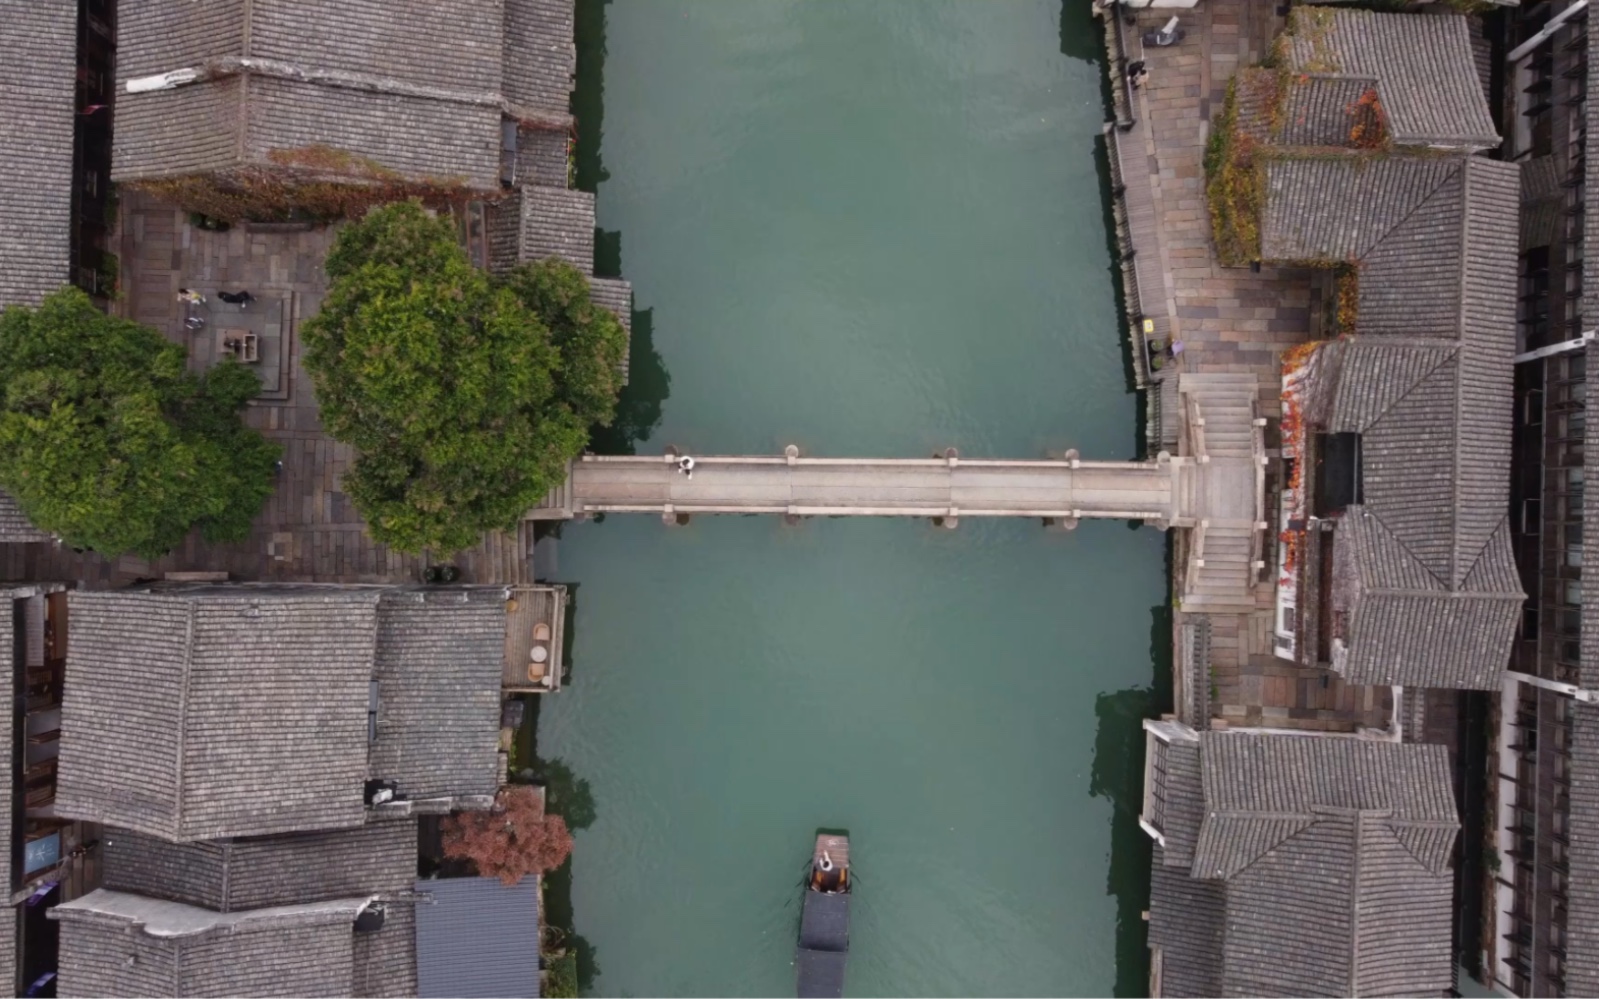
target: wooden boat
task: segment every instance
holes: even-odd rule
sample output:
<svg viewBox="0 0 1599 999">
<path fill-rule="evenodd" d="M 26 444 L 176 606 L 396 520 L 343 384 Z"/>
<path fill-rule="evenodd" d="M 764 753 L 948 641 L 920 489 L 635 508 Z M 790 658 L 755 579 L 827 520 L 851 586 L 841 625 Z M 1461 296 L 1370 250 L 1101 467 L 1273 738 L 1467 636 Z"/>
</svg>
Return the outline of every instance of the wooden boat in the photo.
<svg viewBox="0 0 1599 999">
<path fill-rule="evenodd" d="M 796 950 L 797 992 L 798 997 L 842 997 L 848 945 L 850 888 L 849 841 L 846 835 L 819 834 L 816 840 L 804 895 L 799 942 Z"/>
</svg>

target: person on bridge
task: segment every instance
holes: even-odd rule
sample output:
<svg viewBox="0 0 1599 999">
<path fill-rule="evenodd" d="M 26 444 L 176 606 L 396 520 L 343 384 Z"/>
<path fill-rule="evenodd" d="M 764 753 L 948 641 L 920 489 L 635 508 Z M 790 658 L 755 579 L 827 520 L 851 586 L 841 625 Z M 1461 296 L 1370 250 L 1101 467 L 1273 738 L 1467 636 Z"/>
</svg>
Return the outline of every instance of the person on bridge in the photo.
<svg viewBox="0 0 1599 999">
<path fill-rule="evenodd" d="M 679 459 L 678 464 L 679 469 L 687 478 L 691 479 L 696 460 L 690 456 L 685 455 Z"/>
</svg>

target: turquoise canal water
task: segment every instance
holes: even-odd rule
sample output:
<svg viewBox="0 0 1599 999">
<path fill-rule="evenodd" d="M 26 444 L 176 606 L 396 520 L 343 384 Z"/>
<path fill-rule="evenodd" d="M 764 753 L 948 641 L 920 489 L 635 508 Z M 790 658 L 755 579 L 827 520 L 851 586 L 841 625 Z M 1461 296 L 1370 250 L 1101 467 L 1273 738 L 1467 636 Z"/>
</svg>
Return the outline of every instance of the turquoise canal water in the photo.
<svg viewBox="0 0 1599 999">
<path fill-rule="evenodd" d="M 563 529 L 551 576 L 576 585 L 571 684 L 542 709 L 538 753 L 563 760 L 592 788 L 594 820 L 577 833 L 570 902 L 593 994 L 792 995 L 800 877 L 818 826 L 849 830 L 858 877 L 847 988 L 851 995 L 1137 994 L 1144 988 L 1141 926 L 1148 853 L 1135 819 L 1142 760 L 1138 718 L 1155 708 L 1153 644 L 1164 628 L 1164 536 L 1115 522 L 1052 535 L 1035 522 L 965 521 L 953 532 L 920 522 L 706 518 L 669 530 L 656 518 L 618 516 Z M 951 444 L 969 456 L 1033 456 L 1069 447 L 1103 459 L 1135 457 L 1136 419 L 1118 338 L 1097 141 L 1103 117 L 1097 35 L 1084 3 L 905 0 L 862 3 L 621 1 L 580 5 L 580 184 L 598 187 L 602 269 L 621 268 L 637 289 L 633 377 L 621 431 L 600 445 L 654 453 L 671 443 L 702 453 L 775 452 L 791 441 L 822 455 L 924 456 Z"/>
</svg>

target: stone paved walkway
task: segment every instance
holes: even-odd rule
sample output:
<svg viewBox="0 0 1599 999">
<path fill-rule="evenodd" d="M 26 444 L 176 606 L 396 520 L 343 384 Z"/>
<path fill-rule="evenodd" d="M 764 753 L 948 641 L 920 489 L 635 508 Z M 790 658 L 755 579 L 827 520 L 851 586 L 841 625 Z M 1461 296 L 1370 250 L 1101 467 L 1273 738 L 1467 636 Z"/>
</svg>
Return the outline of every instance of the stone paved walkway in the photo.
<svg viewBox="0 0 1599 999">
<path fill-rule="evenodd" d="M 1164 24 L 1174 11 L 1142 11 L 1125 31 L 1132 59 L 1144 59 L 1149 80 L 1134 93 L 1134 112 L 1147 139 L 1150 191 L 1158 225 L 1158 249 L 1139 247 L 1140 255 L 1156 251 L 1165 265 L 1165 307 L 1173 339 L 1182 342 L 1181 371 L 1253 373 L 1259 378 L 1262 413 L 1279 416 L 1280 354 L 1311 336 L 1311 274 L 1307 270 L 1265 267 L 1259 271 L 1221 266 L 1212 249 L 1204 189 L 1203 156 L 1211 119 L 1222 106 L 1229 80 L 1238 68 L 1258 63 L 1283 23 L 1275 4 L 1261 0 L 1206 0 L 1194 9 L 1178 11 L 1186 37 L 1175 47 L 1143 49 L 1139 36 Z M 1249 615 L 1212 615 L 1211 650 L 1214 715 L 1234 725 L 1263 725 L 1345 731 L 1362 725 L 1380 727 L 1388 723 L 1389 693 L 1386 689 L 1351 687 L 1326 671 L 1303 668 L 1272 655 L 1271 628 L 1275 596 L 1270 581 L 1257 586 L 1257 611 Z M 1175 566 L 1186 562 L 1180 543 Z"/>
<path fill-rule="evenodd" d="M 372 541 L 340 484 L 352 460 L 352 450 L 322 433 L 311 383 L 301 363 L 297 327 L 318 308 L 326 289 L 322 263 L 333 237 L 329 227 L 264 231 L 242 226 L 220 233 L 195 229 L 182 211 L 128 191 L 121 205 L 122 314 L 152 326 L 195 353 L 207 352 L 215 330 L 186 331 L 176 294 L 187 287 L 213 298 L 217 290 L 249 290 L 262 302 L 281 299 L 285 303 L 282 335 L 289 351 L 285 397 L 251 404 L 245 420 L 284 447 L 279 485 L 256 520 L 250 538 L 237 544 L 211 545 L 193 533 L 178 550 L 154 562 L 132 557 L 109 559 L 48 543 L 0 546 L 0 579 L 75 580 L 88 587 L 115 586 L 173 571 L 228 572 L 234 580 L 297 580 L 327 582 L 418 582 L 427 560 L 394 552 Z M 462 582 L 527 583 L 530 536 L 525 522 L 516 532 L 490 534 L 477 548 L 433 561 L 450 561 L 462 568 Z"/>
</svg>

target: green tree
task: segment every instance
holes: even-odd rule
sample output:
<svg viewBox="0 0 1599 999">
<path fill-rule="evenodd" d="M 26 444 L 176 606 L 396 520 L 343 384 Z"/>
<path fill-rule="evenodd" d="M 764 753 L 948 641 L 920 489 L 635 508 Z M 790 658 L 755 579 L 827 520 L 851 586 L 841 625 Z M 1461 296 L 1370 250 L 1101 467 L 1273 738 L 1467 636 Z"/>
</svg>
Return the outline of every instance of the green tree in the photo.
<svg viewBox="0 0 1599 999">
<path fill-rule="evenodd" d="M 509 528 L 563 478 L 566 462 L 583 450 L 590 426 L 612 420 L 625 335 L 616 316 L 590 302 L 586 278 L 560 260 L 522 266 L 501 280 L 473 267 L 457 240 L 454 225 L 412 201 L 384 206 L 342 229 L 326 264 L 331 285 L 320 312 L 302 328 L 306 364 L 315 381 L 324 425 L 333 436 L 356 447 L 357 457 L 343 482 L 375 539 L 403 551 L 455 551 L 476 544 L 484 531 Z"/>
<path fill-rule="evenodd" d="M 61 536 L 73 546 L 114 554 L 130 551 L 152 558 L 172 549 L 197 525 L 209 541 L 240 540 L 248 535 L 252 519 L 272 490 L 278 448 L 241 422 L 240 411 L 261 388 L 256 375 L 230 359 L 200 377 L 187 372 L 185 351 L 153 329 L 102 313 L 80 289 L 65 288 L 45 299 L 37 309 L 14 307 L 0 313 L 0 385 L 5 386 L 0 415 L 0 482 L 37 527 Z"/>
</svg>

